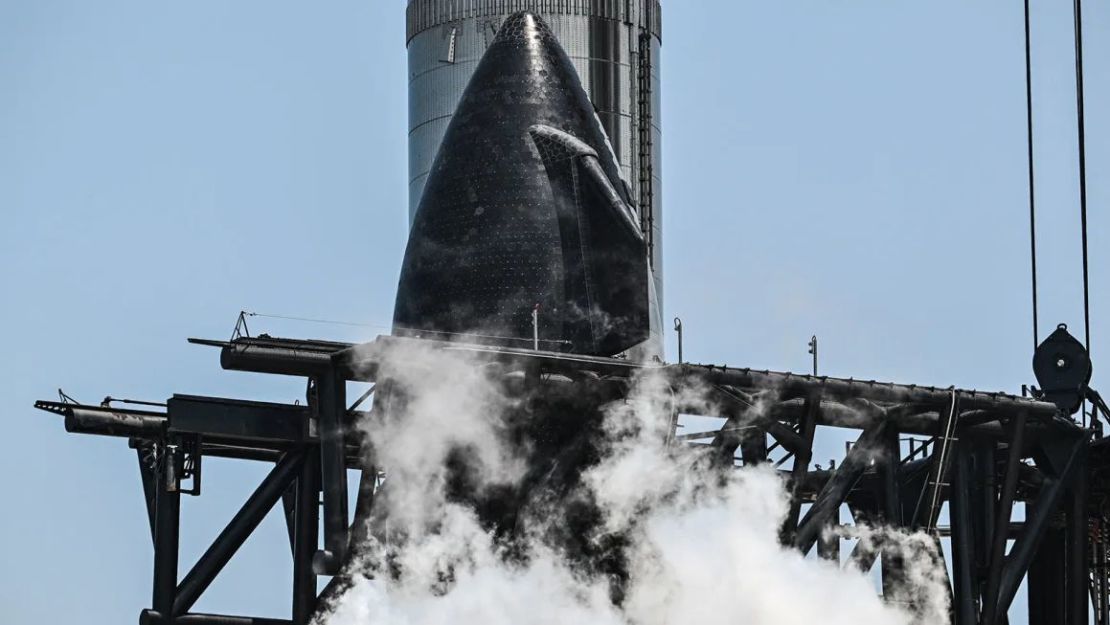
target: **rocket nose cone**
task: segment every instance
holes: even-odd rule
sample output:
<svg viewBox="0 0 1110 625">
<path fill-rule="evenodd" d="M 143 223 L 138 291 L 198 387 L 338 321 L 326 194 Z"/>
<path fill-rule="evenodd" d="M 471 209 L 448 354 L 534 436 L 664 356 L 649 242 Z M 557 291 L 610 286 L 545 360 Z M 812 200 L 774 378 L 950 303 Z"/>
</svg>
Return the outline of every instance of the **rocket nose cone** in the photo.
<svg viewBox="0 0 1110 625">
<path fill-rule="evenodd" d="M 504 44 L 525 45 L 531 42 L 537 42 L 555 39 L 550 29 L 540 16 L 529 11 L 519 11 L 509 16 L 502 25 L 495 38 L 494 44 L 500 43 Z"/>
<path fill-rule="evenodd" d="M 505 337 L 515 340 L 533 338 L 533 311 L 540 305 L 539 335 L 557 345 L 574 338 L 565 329 L 576 310 L 575 285 L 581 281 L 565 254 L 561 212 L 565 191 L 554 187 L 532 131 L 537 125 L 556 129 L 588 147 L 612 186 L 621 191 L 619 166 L 573 62 L 548 26 L 534 13 L 518 12 L 506 19 L 476 68 L 443 137 L 413 222 L 399 285 L 394 320 L 396 330 Z"/>
<path fill-rule="evenodd" d="M 501 148 L 516 150 L 529 143 L 527 129 L 538 123 L 561 129 L 586 142 L 600 154 L 603 165 L 615 184 L 619 182 L 621 174 L 607 136 L 575 65 L 552 30 L 538 14 L 527 10 L 514 13 L 505 19 L 476 69 L 455 113 L 453 123 L 441 145 L 440 155 L 448 157 L 436 164 L 445 164 L 452 154 L 459 154 L 452 141 L 472 133 L 492 148 L 492 143 L 500 144 L 491 154 L 506 153 Z M 514 158 L 505 161 L 512 167 L 519 167 L 520 159 Z M 511 127 L 514 131 L 498 133 L 492 129 L 506 131 Z M 505 142 L 517 144 L 510 148 Z"/>
</svg>

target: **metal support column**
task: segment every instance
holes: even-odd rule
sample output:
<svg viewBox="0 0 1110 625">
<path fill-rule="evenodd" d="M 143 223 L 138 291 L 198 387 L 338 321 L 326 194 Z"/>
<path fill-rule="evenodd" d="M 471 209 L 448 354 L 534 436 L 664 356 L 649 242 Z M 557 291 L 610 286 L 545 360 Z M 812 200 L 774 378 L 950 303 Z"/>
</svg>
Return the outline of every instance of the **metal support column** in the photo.
<svg viewBox="0 0 1110 625">
<path fill-rule="evenodd" d="M 971 516 L 973 523 L 971 529 L 973 542 L 980 548 L 974 549 L 976 576 L 974 594 L 980 598 L 980 615 L 982 612 L 982 594 L 986 592 L 984 572 L 989 569 L 991 553 L 987 547 L 990 543 L 991 532 L 995 525 L 995 505 L 997 498 L 998 483 L 996 466 L 997 450 L 994 440 L 970 441 L 970 457 L 972 480 L 966 485 L 970 493 Z"/>
<path fill-rule="evenodd" d="M 156 447 L 152 444 L 139 443 L 135 447 L 137 454 L 139 468 L 144 497 L 145 506 L 147 511 L 152 542 L 156 540 L 157 522 L 157 503 L 158 497 L 157 493 L 159 485 L 158 472 L 155 463 L 156 456 L 154 451 Z"/>
<path fill-rule="evenodd" d="M 316 609 L 317 599 L 317 578 L 312 566 L 312 560 L 319 546 L 319 509 L 320 471 L 319 448 L 313 447 L 306 452 L 305 461 L 296 482 L 294 510 L 293 583 L 293 601 L 292 605 L 293 623 L 297 625 L 307 625 Z"/>
<path fill-rule="evenodd" d="M 760 428 L 754 428 L 741 433 L 739 446 L 744 465 L 749 467 L 756 466 L 767 461 L 768 451 L 767 432 Z"/>
<path fill-rule="evenodd" d="M 876 495 L 877 505 L 876 513 L 878 523 L 893 528 L 904 527 L 906 515 L 903 510 L 903 488 L 901 480 L 902 463 L 900 441 L 900 434 L 895 428 L 888 428 L 879 443 L 883 449 L 878 468 L 879 481 Z M 890 598 L 892 592 L 904 584 L 904 579 L 900 574 L 903 563 L 899 550 L 883 545 L 881 539 L 878 544 L 883 595 Z M 922 493 L 926 482 L 922 480 Z"/>
<path fill-rule="evenodd" d="M 1023 413 L 1017 416 L 1010 425 L 1011 430 L 1006 471 L 1002 491 L 998 501 L 994 532 L 992 536 L 990 563 L 984 602 L 983 621 L 984 625 L 994 625 L 999 622 L 1000 616 L 1008 605 L 1000 605 L 1000 592 L 1002 572 L 1006 556 L 1005 549 L 1008 536 L 1008 529 L 1011 519 L 1024 441 L 1026 418 Z"/>
<path fill-rule="evenodd" d="M 900 433 L 891 427 L 885 435 L 884 452 L 879 460 L 880 490 L 876 494 L 881 512 L 881 523 L 894 527 L 904 527 L 902 495 L 900 481 L 900 472 L 902 464 L 900 441 Z"/>
<path fill-rule="evenodd" d="M 1067 577 L 1065 605 L 1066 605 L 1066 625 L 1089 625 L 1089 574 L 1088 543 L 1089 535 L 1088 518 L 1088 490 L 1086 464 L 1086 445 L 1080 448 L 1079 466 L 1075 472 L 1076 478 L 1071 481 L 1071 488 L 1065 504 L 1067 517 L 1066 526 L 1066 557 Z"/>
<path fill-rule="evenodd" d="M 954 584 L 954 599 L 953 612 L 955 625 L 978 625 L 979 604 L 976 580 L 976 561 L 970 486 L 974 478 L 971 468 L 970 446 L 961 440 L 956 446 L 953 462 L 953 477 L 950 488 L 950 522 L 952 530 L 952 564 Z"/>
<path fill-rule="evenodd" d="M 1062 528 L 1048 528 L 1028 572 L 1028 597 L 1029 625 L 1061 625 L 1065 609 L 1063 600 L 1066 594 L 1065 533 Z"/>
<path fill-rule="evenodd" d="M 163 448 L 159 466 L 156 496 L 156 522 L 154 548 L 154 577 L 152 603 L 153 610 L 165 616 L 164 623 L 173 625 L 173 607 L 176 597 L 178 565 L 180 516 L 180 495 L 178 479 L 181 470 L 182 454 L 180 447 L 175 444 L 167 444 Z"/>
</svg>

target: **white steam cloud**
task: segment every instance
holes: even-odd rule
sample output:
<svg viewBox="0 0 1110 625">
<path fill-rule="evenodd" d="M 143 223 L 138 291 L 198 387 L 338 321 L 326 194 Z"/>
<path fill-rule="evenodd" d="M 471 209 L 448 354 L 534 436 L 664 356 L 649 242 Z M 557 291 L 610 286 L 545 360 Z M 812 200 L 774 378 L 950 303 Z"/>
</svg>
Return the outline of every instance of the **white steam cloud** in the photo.
<svg viewBox="0 0 1110 625">
<path fill-rule="evenodd" d="M 699 625 L 909 625 L 947 622 L 948 608 L 944 570 L 930 537 L 856 528 L 860 539 L 898 550 L 906 561 L 905 588 L 899 588 L 893 601 L 884 602 L 867 573 L 800 554 L 779 544 L 778 533 L 789 504 L 783 482 L 771 468 L 708 471 L 702 451 L 668 442 L 674 396 L 662 377 L 646 372 L 635 381 L 628 397 L 604 409 L 599 459 L 576 481 L 576 492 L 518 518 L 513 541 L 490 533 L 475 507 L 450 495 L 454 458 L 464 453 L 468 486 L 476 497 L 521 485 L 527 470 L 527 445 L 513 435 L 509 416 L 522 400 L 505 393 L 504 373 L 440 350 L 406 346 L 401 353 L 391 353 L 381 373 L 406 399 L 376 413 L 365 428 L 374 448 L 374 462 L 387 476 L 378 494 L 372 538 L 358 547 L 350 585 L 317 622 L 324 625 L 515 625 L 526 624 Z M 620 543 L 624 575 L 614 596 L 614 575 L 578 566 L 564 544 L 551 538 L 568 532 L 560 504 L 586 498 L 602 513 L 584 540 L 590 544 Z"/>
</svg>

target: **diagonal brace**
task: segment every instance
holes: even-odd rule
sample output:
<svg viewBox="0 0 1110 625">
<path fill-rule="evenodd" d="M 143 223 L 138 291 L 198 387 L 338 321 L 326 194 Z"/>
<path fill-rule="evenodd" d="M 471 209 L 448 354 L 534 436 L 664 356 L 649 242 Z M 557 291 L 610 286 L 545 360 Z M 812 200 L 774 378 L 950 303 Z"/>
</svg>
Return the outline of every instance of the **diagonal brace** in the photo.
<svg viewBox="0 0 1110 625">
<path fill-rule="evenodd" d="M 1052 518 L 1059 508 L 1065 492 L 1074 480 L 1086 478 L 1080 470 L 1086 445 L 1085 437 L 1077 437 L 1070 449 L 1064 450 L 1063 456 L 1057 460 L 1052 470 L 1055 474 L 1045 481 L 1031 508 L 1032 514 L 1027 517 L 1020 535 L 1016 538 L 1001 574 L 998 594 L 994 604 L 995 614 L 1004 614 L 1012 602 L 1022 581 L 1030 566 Z"/>
<path fill-rule="evenodd" d="M 178 587 L 172 613 L 179 615 L 186 613 L 191 608 L 245 541 L 258 526 L 288 487 L 295 480 L 304 460 L 303 450 L 285 454 L 192 568 Z"/>
<path fill-rule="evenodd" d="M 871 462 L 880 445 L 888 425 L 888 420 L 878 419 L 863 432 L 857 442 L 847 454 L 843 462 L 819 493 L 815 501 L 800 523 L 794 539 L 794 546 L 806 553 L 813 547 L 827 522 L 844 502 Z"/>
<path fill-rule="evenodd" d="M 803 447 L 796 452 L 790 481 L 791 497 L 789 512 L 780 531 L 781 542 L 787 544 L 792 542 L 798 525 L 801 507 L 801 484 L 807 473 L 809 465 L 812 459 L 812 450 L 820 409 L 820 394 L 815 394 L 806 399 L 800 435 L 803 441 Z"/>
</svg>

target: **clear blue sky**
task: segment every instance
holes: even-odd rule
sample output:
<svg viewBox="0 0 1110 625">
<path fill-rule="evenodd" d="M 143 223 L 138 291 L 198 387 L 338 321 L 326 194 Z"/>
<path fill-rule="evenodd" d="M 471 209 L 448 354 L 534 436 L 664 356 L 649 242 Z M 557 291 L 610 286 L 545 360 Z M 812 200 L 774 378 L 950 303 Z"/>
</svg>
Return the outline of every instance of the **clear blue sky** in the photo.
<svg viewBox="0 0 1110 625">
<path fill-rule="evenodd" d="M 0 0 L 0 326 L 4 335 L 0 379 L 4 442 L 0 460 L 0 623 L 77 622 L 104 625 L 132 622 L 149 601 L 151 553 L 134 454 L 122 440 L 66 436 L 59 421 L 30 407 L 60 386 L 79 400 L 97 402 L 106 395 L 160 400 L 179 392 L 290 401 L 304 394 L 298 381 L 222 372 L 215 351 L 185 344 L 186 336 L 226 338 L 240 309 L 381 324 L 389 322 L 406 227 L 406 73 L 402 0 L 271 1 Z M 1015 391 L 1032 381 L 1021 10 L 1020 0 L 666 1 L 664 108 L 666 302 L 686 322 L 688 359 L 805 371 L 809 335 L 820 334 L 823 370 L 829 374 Z M 1082 332 L 1070 3 L 1034 0 L 1043 337 L 1059 320 Z M 1096 384 L 1110 390 L 1110 178 L 1110 6 L 1087 2 L 1090 220 Z M 282 521 L 274 515 L 218 581 L 197 610 L 275 616 L 287 615 L 290 571 Z M 185 501 L 183 567 L 199 554 L 266 470 L 214 461 L 206 467 L 205 497 Z M 286 335 L 357 340 L 373 338 L 374 330 L 281 322 L 252 327 Z"/>
</svg>

